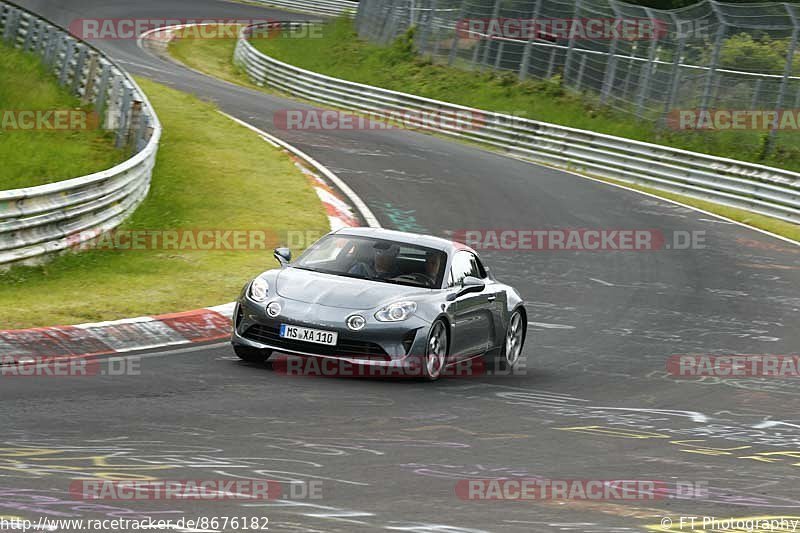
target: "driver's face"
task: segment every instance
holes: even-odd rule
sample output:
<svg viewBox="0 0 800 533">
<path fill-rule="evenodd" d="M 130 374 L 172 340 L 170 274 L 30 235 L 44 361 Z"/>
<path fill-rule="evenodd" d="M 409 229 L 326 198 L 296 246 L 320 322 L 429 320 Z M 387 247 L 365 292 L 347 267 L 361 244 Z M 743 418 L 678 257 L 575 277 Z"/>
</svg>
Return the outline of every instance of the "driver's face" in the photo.
<svg viewBox="0 0 800 533">
<path fill-rule="evenodd" d="M 390 253 L 376 253 L 375 258 L 375 269 L 380 272 L 389 272 L 393 270 L 394 262 L 394 256 Z"/>
<path fill-rule="evenodd" d="M 433 278 L 437 277 L 440 266 L 440 258 L 437 254 L 433 254 L 426 257 L 426 271 L 428 275 Z"/>
</svg>

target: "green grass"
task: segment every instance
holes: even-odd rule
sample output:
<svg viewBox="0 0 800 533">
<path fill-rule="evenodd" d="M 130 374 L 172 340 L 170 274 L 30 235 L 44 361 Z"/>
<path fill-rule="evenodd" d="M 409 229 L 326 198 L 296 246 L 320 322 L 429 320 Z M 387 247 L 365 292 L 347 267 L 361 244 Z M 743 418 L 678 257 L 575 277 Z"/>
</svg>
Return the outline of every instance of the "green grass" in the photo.
<svg viewBox="0 0 800 533">
<path fill-rule="evenodd" d="M 219 38 L 215 39 L 200 39 L 187 37 L 173 40 L 169 46 L 169 54 L 174 58 L 192 68 L 230 82 L 251 87 L 257 86 L 249 82 L 247 77 L 239 68 L 234 65 L 232 60 L 236 45 L 236 39 Z"/>
<path fill-rule="evenodd" d="M 192 96 L 146 80 L 139 80 L 163 123 L 164 131 L 150 194 L 123 228 L 145 230 L 176 229 L 259 229 L 284 234 L 286 230 L 328 230 L 328 222 L 321 204 L 307 179 L 295 166 L 289 156 L 263 141 L 260 137 L 219 114 L 216 107 Z M 0 276 L 0 329 L 76 323 L 186 310 L 232 301 L 248 278 L 276 264 L 270 251 L 113 251 L 92 250 L 60 256 L 40 267 L 16 267 Z"/>
<path fill-rule="evenodd" d="M 314 39 L 278 38 L 253 40 L 255 46 L 271 56 L 291 64 L 336 77 L 483 109 L 515 114 L 530 118 L 684 149 L 800 170 L 800 151 L 784 147 L 768 160 L 758 162 L 760 135 L 752 132 L 690 133 L 658 130 L 653 124 L 634 121 L 628 116 L 600 106 L 589 97 L 564 90 L 557 79 L 542 81 L 531 80 L 521 83 L 512 75 L 465 71 L 434 64 L 419 57 L 408 39 L 399 39 L 389 47 L 379 47 L 359 40 L 352 29 L 352 22 L 340 18 L 317 33 L 323 37 Z M 241 85 L 255 87 L 232 62 L 235 40 L 182 39 L 171 44 L 169 50 L 173 57 L 198 70 Z M 797 240 L 800 235 L 800 227 L 768 217 L 642 186 L 624 183 L 630 187 L 682 202 Z M 792 132 L 785 132 L 783 138 L 792 137 Z"/>
<path fill-rule="evenodd" d="M 78 131 L 32 131 L 5 129 L 0 125 L 0 159 L 2 166 L 0 173 L 0 190 L 5 190 L 51 183 L 107 169 L 126 159 L 127 155 L 123 150 L 114 149 L 114 135 L 97 129 Z M 70 95 L 67 89 L 59 86 L 56 77 L 48 72 L 37 56 L 0 44 L 0 114 L 25 110 L 65 110 L 82 109 L 78 99 Z"/>
</svg>

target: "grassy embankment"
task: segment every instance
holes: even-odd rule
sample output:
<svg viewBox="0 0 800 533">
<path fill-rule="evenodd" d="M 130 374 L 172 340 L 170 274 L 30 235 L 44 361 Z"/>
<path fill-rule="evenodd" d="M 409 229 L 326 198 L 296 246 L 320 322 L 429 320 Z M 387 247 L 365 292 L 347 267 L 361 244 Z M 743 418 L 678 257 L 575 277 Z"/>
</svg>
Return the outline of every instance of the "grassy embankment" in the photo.
<svg viewBox="0 0 800 533">
<path fill-rule="evenodd" d="M 112 134 L 91 126 L 91 120 L 87 120 L 87 129 L 56 130 L 50 131 L 19 129 L 29 123 L 18 112 L 57 110 L 75 110 L 92 111 L 87 107 L 81 107 L 79 99 L 72 96 L 66 88 L 60 87 L 54 75 L 48 72 L 37 56 L 0 44 L 0 133 L 0 191 L 38 185 L 65 180 L 109 168 L 126 159 L 126 152 L 114 148 L 114 138 Z"/>
<path fill-rule="evenodd" d="M 123 229 L 153 231 L 179 229 L 261 230 L 280 236 L 288 230 L 326 229 L 328 224 L 323 208 L 307 179 L 294 165 L 289 156 L 266 143 L 257 135 L 219 114 L 215 106 L 182 92 L 142 79 L 140 83 L 159 115 L 164 131 L 150 194 Z M 17 267 L 0 274 L 0 329 L 77 323 L 187 310 L 232 301 L 246 280 L 259 272 L 275 265 L 271 251 L 213 250 L 208 251 L 148 249 L 132 251 L 118 250 L 91 250 L 63 255 L 40 267 Z"/>
</svg>

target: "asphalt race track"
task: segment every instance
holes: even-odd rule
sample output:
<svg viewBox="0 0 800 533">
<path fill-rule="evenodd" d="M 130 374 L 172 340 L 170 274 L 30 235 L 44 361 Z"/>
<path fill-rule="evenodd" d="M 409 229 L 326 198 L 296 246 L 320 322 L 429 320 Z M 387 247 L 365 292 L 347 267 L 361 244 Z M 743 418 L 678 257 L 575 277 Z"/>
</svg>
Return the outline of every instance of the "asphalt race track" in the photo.
<svg viewBox="0 0 800 533">
<path fill-rule="evenodd" d="M 665 365 L 673 354 L 797 354 L 800 350 L 800 247 L 684 207 L 447 140 L 411 131 L 275 131 L 272 112 L 307 107 L 294 101 L 238 87 L 183 69 L 140 50 L 134 41 L 97 41 L 127 70 L 216 101 L 223 110 L 296 145 L 333 170 L 367 203 L 384 227 L 448 236 L 463 229 L 584 228 L 705 232 L 705 248 L 648 252 L 486 251 L 483 256 L 498 278 L 519 288 L 530 312 L 526 371 L 518 375 L 445 379 L 433 384 L 412 381 L 294 377 L 240 362 L 226 343 L 145 354 L 138 362 L 141 376 L 4 379 L 0 391 L 4 441 L 0 446 L 0 515 L 99 517 L 268 516 L 271 531 L 434 531 L 451 533 L 481 531 L 646 531 L 668 516 L 677 532 L 679 516 L 754 517 L 800 517 L 800 399 L 795 379 L 675 379 Z M 73 478 L 122 474 L 184 480 L 237 477 L 282 480 L 286 497 L 271 501 L 121 501 L 85 503 L 68 491 Z M 698 487 L 697 493 L 648 501 L 468 501 L 455 494 L 458 479 L 520 478 L 657 480 L 672 488 Z M 310 17 L 215 0 L 27 0 L 21 4 L 65 26 L 76 18 Z M 321 498 L 304 498 L 302 487 L 321 489 Z"/>
</svg>

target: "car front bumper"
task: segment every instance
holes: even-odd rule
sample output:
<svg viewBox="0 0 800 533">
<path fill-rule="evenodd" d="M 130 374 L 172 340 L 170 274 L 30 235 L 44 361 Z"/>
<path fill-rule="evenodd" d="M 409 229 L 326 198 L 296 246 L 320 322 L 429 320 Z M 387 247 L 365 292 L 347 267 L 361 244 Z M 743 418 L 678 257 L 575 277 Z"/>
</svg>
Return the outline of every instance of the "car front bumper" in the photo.
<svg viewBox="0 0 800 533">
<path fill-rule="evenodd" d="M 373 315 L 374 311 L 362 311 L 311 304 L 278 297 L 271 298 L 262 304 L 253 301 L 243 294 L 237 302 L 234 312 L 232 344 L 308 357 L 327 358 L 358 365 L 405 368 L 417 368 L 425 352 L 430 323 L 414 315 L 401 322 L 379 322 Z M 332 347 L 303 341 L 280 338 L 278 332 L 281 324 L 285 324 L 335 332 L 339 335 L 337 345 Z M 358 314 L 365 318 L 366 326 L 357 332 L 348 328 L 345 321 L 353 314 Z M 279 302 L 282 308 L 281 313 L 274 318 L 267 315 L 266 308 L 271 301 Z"/>
</svg>

